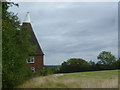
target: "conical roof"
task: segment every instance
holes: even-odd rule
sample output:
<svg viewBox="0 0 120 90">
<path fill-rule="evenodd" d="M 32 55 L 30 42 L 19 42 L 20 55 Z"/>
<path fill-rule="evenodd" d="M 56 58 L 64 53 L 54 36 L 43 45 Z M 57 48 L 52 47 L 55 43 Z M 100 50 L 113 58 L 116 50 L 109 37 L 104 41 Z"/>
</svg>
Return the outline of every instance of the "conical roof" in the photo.
<svg viewBox="0 0 120 90">
<path fill-rule="evenodd" d="M 30 19 L 29 13 L 27 13 L 26 18 L 25 20 L 27 20 L 23 22 L 22 26 L 25 27 L 26 30 L 31 37 L 30 38 L 31 45 L 32 44 L 36 46 L 36 50 L 33 54 L 32 52 L 32 55 L 44 55 L 44 54 L 41 48 L 35 35 L 31 24 Z"/>
</svg>

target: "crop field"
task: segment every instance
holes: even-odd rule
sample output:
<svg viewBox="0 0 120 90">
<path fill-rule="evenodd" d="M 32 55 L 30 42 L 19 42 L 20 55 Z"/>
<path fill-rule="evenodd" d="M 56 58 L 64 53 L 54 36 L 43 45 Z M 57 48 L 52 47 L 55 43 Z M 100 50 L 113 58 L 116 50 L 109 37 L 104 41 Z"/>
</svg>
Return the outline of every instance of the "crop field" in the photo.
<svg viewBox="0 0 120 90">
<path fill-rule="evenodd" d="M 20 88 L 118 88 L 118 70 L 107 70 L 105 71 L 97 71 L 83 72 L 71 73 L 55 74 L 47 76 L 41 76 L 33 78 L 29 80 L 23 84 L 17 87 Z"/>
</svg>

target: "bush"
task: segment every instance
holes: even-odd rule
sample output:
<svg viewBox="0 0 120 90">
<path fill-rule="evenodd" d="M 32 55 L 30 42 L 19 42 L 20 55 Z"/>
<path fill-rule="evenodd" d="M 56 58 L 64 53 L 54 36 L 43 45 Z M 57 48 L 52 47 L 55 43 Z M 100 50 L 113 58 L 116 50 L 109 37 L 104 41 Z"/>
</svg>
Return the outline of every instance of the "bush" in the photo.
<svg viewBox="0 0 120 90">
<path fill-rule="evenodd" d="M 8 8 L 16 4 L 9 2 L 3 2 L 2 5 L 2 47 L 3 45 L 2 50 L 2 88 L 12 88 L 24 82 L 25 79 L 26 81 L 26 77 L 29 75 L 30 71 L 29 67 L 27 65 L 26 60 L 31 52 L 34 51 L 32 46 L 29 40 L 30 37 L 29 36 L 25 29 L 21 27 L 20 22 L 18 16 L 13 13 L 8 11 Z"/>
<path fill-rule="evenodd" d="M 48 75 L 48 71 L 46 70 L 40 70 L 40 74 L 41 76 L 45 76 Z"/>
<path fill-rule="evenodd" d="M 31 74 L 31 77 L 42 76 L 50 75 L 54 73 L 55 72 L 51 69 L 45 68 L 45 69 L 34 72 Z"/>
<path fill-rule="evenodd" d="M 65 62 L 63 62 L 60 68 L 60 72 L 70 73 L 71 72 L 77 72 L 84 71 L 88 70 L 89 65 L 88 62 L 80 58 L 72 58 L 70 59 Z"/>
</svg>

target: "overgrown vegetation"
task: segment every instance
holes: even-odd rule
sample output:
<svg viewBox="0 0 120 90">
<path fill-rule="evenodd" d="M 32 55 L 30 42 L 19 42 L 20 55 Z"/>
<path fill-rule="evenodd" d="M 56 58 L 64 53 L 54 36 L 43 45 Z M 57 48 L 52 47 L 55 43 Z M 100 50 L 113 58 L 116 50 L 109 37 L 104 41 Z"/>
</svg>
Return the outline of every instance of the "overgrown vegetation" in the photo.
<svg viewBox="0 0 120 90">
<path fill-rule="evenodd" d="M 8 8 L 13 6 L 14 5 L 18 6 L 18 4 L 11 3 L 5 2 L 3 2 L 2 5 L 2 68 L 2 87 L 5 88 L 11 88 L 24 82 L 29 75 L 30 75 L 31 71 L 27 63 L 26 62 L 27 57 L 28 59 L 29 52 L 30 54 L 33 50 L 33 49 L 29 41 L 29 36 L 24 28 L 20 26 L 20 22 L 17 16 L 12 12 L 8 12 Z"/>
<path fill-rule="evenodd" d="M 54 66 L 50 67 L 49 66 L 45 66 L 43 70 L 39 70 L 37 71 L 32 73 L 30 77 L 33 78 L 34 77 L 41 76 L 45 76 L 53 74 L 58 73 L 58 69 L 59 67 L 58 66 Z"/>
</svg>

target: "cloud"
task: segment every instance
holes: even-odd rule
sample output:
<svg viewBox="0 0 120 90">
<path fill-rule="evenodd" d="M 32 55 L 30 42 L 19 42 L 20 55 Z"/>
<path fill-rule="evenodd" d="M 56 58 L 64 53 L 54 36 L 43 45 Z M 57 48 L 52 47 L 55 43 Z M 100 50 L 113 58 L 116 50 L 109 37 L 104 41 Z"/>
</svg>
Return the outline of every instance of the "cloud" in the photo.
<svg viewBox="0 0 120 90">
<path fill-rule="evenodd" d="M 20 8 L 17 9 L 13 8 L 10 9 L 11 11 L 18 12 L 18 16 L 19 16 L 21 21 L 23 21 L 25 15 L 28 10 L 31 14 L 32 25 L 35 33 L 40 44 L 45 54 L 45 64 L 60 64 L 64 61 L 72 57 L 82 58 L 86 60 L 92 60 L 97 61 L 97 56 L 101 51 L 105 50 L 110 51 L 115 55 L 117 56 L 118 52 L 118 46 L 117 48 L 118 40 L 118 34 L 117 36 L 118 30 L 118 12 L 118 4 L 114 2 L 107 3 L 105 2 L 101 3 L 93 2 L 89 3 L 89 2 L 84 3 L 82 2 L 77 3 L 73 2 L 65 3 L 27 3 L 23 2 L 25 3 L 19 3 L 20 7 Z"/>
</svg>

